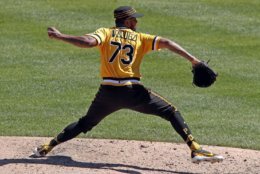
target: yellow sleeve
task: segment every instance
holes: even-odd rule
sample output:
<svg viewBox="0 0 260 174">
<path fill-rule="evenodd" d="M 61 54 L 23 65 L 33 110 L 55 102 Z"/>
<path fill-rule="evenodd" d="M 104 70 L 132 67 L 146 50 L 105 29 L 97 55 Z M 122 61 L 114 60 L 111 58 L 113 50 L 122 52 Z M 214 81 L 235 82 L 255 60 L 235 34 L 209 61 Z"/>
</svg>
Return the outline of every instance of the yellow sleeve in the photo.
<svg viewBox="0 0 260 174">
<path fill-rule="evenodd" d="M 86 35 L 93 37 L 97 40 L 98 44 L 98 45 L 102 45 L 104 42 L 106 37 L 106 33 L 105 28 L 100 28 L 95 31 L 95 32 L 87 34 Z"/>
<path fill-rule="evenodd" d="M 160 37 L 158 36 L 147 34 L 143 34 L 142 36 L 143 52 L 147 53 L 148 52 L 155 50 L 158 50 L 158 45 Z"/>
</svg>

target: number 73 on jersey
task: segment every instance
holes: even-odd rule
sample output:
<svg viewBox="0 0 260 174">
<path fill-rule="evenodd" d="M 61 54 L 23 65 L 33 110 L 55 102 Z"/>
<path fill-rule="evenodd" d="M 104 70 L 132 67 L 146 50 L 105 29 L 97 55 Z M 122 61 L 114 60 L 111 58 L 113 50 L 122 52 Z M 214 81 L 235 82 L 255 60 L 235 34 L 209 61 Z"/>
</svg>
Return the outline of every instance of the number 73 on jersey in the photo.
<svg viewBox="0 0 260 174">
<path fill-rule="evenodd" d="M 117 57 L 119 58 L 122 63 L 126 65 L 132 64 L 130 63 L 133 61 L 133 57 L 134 49 L 132 45 L 128 44 L 124 44 L 124 45 L 119 42 L 112 41 L 109 43 L 113 46 L 117 48 L 115 50 L 114 52 L 110 58 L 109 61 L 111 63 L 115 62 L 114 61 Z M 125 53 L 125 57 L 127 57 L 127 59 L 118 57 L 119 52 L 123 50 L 127 51 Z"/>
</svg>

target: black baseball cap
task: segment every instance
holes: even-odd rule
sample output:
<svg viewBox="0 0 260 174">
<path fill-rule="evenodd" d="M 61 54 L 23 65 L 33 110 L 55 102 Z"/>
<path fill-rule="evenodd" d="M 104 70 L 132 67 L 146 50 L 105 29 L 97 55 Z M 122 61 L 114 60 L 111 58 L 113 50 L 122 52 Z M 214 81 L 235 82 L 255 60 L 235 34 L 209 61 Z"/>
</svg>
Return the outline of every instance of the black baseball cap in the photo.
<svg viewBox="0 0 260 174">
<path fill-rule="evenodd" d="M 117 8 L 114 11 L 114 18 L 117 19 L 126 19 L 131 17 L 138 18 L 144 16 L 143 14 L 139 13 L 137 13 L 135 9 L 133 7 L 129 6 L 121 6 Z"/>
</svg>

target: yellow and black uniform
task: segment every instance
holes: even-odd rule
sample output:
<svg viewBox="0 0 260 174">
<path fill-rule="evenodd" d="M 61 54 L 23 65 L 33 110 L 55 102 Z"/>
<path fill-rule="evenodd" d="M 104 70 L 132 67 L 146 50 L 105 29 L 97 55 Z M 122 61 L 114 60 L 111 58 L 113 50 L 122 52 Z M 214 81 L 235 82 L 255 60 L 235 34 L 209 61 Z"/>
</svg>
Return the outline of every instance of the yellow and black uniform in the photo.
<svg viewBox="0 0 260 174">
<path fill-rule="evenodd" d="M 167 48 L 175 52 L 179 47 L 170 44 L 167 39 L 148 34 L 140 33 L 135 31 L 137 22 L 136 18 L 144 16 L 143 14 L 137 13 L 135 9 L 129 6 L 120 6 L 114 10 L 114 15 L 116 27 L 110 28 L 101 28 L 92 33 L 88 34 L 84 37 L 64 35 L 56 35 L 58 31 L 53 28 L 48 32 L 49 36 L 63 40 L 77 46 L 87 48 L 95 46 L 99 48 L 101 54 L 100 59 L 101 65 L 100 69 L 102 80 L 100 87 L 86 114 L 77 121 L 66 126 L 61 133 L 60 133 L 47 144 L 44 144 L 33 150 L 35 157 L 43 157 L 53 149 L 56 145 L 74 138 L 81 133 L 85 133 L 89 131 L 108 115 L 120 109 L 128 109 L 147 114 L 159 116 L 170 122 L 172 126 L 188 145 L 191 151 L 192 162 L 197 163 L 202 161 L 219 162 L 223 160 L 223 157 L 204 150 L 200 146 L 194 139 L 188 126 L 185 122 L 179 111 L 170 103 L 162 97 L 149 89 L 144 87 L 140 81 L 141 76 L 140 67 L 143 58 L 148 52 L 162 48 Z"/>
<path fill-rule="evenodd" d="M 143 59 L 144 55 L 150 51 L 158 49 L 158 40 L 161 38 L 156 36 L 147 34 L 139 33 L 126 28 L 101 28 L 96 31 L 88 35 L 93 37 L 97 40 L 101 55 L 101 75 L 103 81 L 86 115 L 79 119 L 79 121 L 71 124 L 65 128 L 63 132 L 58 135 L 54 142 L 63 142 L 75 137 L 80 133 L 89 131 L 108 115 L 120 109 L 129 109 L 143 113 L 159 116 L 169 121 L 175 129 L 187 143 L 190 147 L 194 149 L 198 148 L 194 142 L 194 140 L 188 127 L 180 114 L 174 106 L 159 95 L 144 87 L 140 82 L 141 75 L 140 72 L 140 65 Z"/>
<path fill-rule="evenodd" d="M 159 37 L 152 35 L 136 32 L 130 29 L 124 28 L 117 28 L 101 28 L 97 30 L 93 33 L 87 35 L 94 37 L 98 42 L 98 46 L 100 51 L 101 57 L 101 77 L 104 79 L 103 84 L 118 85 L 128 85 L 132 83 L 137 83 L 140 79 L 141 76 L 140 71 L 140 65 L 143 58 L 145 54 L 153 50 L 157 50 Z M 117 80 L 125 80 L 124 83 L 119 84 Z"/>
</svg>

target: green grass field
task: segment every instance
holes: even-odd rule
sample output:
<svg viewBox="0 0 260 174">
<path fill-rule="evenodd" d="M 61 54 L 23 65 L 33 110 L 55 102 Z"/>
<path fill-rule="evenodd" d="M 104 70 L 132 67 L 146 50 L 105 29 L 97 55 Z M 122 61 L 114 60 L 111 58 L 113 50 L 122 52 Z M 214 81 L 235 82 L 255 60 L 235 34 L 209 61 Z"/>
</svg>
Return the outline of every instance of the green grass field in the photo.
<svg viewBox="0 0 260 174">
<path fill-rule="evenodd" d="M 92 32 L 100 27 L 110 27 L 114 25 L 113 16 L 113 9 L 121 5 L 132 5 L 139 11 L 145 14 L 145 17 L 139 20 L 139 31 L 158 35 L 169 38 L 177 42 L 194 55 L 203 60 L 211 60 L 210 64 L 219 74 L 216 84 L 210 88 L 206 89 L 195 88 L 191 84 L 192 77 L 190 64 L 175 54 L 168 51 L 155 52 L 146 56 L 142 66 L 143 83 L 165 97 L 179 108 L 192 130 L 194 135 L 202 144 L 206 144 L 247 148 L 260 150 L 260 19 L 260 0 L 201 0 L 197 1 L 187 0 L 144 0 L 140 1 L 110 0 L 100 0 L 97 5 L 95 0 L 79 0 L 75 1 L 65 0 L 52 1 L 48 0 L 25 0 L 21 1 L 11 0 L 0 0 L 0 43 L 1 47 L 0 66 L 0 136 L 16 135 L 21 136 L 54 136 L 64 128 L 67 124 L 80 118 L 86 111 L 96 93 L 100 83 L 99 72 L 99 54 L 97 49 L 81 49 L 68 44 L 48 39 L 47 34 L 47 26 L 55 26 L 66 34 L 81 35 Z M 80 137 L 128 139 L 159 141 L 183 142 L 177 133 L 173 130 L 168 122 L 154 116 L 145 115 L 126 110 L 122 110 L 113 114 L 108 117 L 90 132 Z"/>
</svg>

